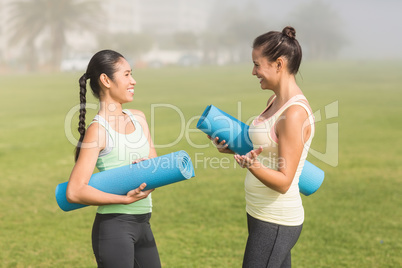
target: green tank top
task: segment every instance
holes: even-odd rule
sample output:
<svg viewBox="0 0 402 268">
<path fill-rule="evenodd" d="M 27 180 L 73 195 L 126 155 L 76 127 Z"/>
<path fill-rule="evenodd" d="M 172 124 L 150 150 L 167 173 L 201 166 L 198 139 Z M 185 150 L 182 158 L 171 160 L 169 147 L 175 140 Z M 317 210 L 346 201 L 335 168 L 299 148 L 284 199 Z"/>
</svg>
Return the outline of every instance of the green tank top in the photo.
<svg viewBox="0 0 402 268">
<path fill-rule="evenodd" d="M 129 116 L 135 127 L 135 131 L 132 133 L 127 135 L 119 133 L 112 129 L 106 120 L 98 114 L 91 123 L 97 122 L 105 128 L 107 133 L 106 144 L 105 148 L 100 153 L 96 162 L 96 166 L 100 172 L 111 169 L 131 164 L 134 160 L 148 157 L 150 152 L 148 139 L 144 134 L 143 130 L 140 124 L 129 110 L 123 110 L 123 112 Z M 144 214 L 152 212 L 152 199 L 151 194 L 146 198 L 127 205 L 121 204 L 115 204 L 99 206 L 97 212 L 101 214 L 109 214 L 113 213 L 128 214 Z"/>
</svg>

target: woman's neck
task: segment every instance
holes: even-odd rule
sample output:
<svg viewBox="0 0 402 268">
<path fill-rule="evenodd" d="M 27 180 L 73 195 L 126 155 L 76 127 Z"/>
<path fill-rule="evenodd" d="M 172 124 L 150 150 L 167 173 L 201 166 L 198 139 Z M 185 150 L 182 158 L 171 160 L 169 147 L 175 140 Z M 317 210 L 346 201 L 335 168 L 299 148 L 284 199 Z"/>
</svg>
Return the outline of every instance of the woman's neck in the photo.
<svg viewBox="0 0 402 268">
<path fill-rule="evenodd" d="M 107 116 L 111 116 L 116 115 L 114 116 L 122 115 L 123 113 L 122 104 L 120 103 L 108 101 L 100 101 L 100 108 L 98 114 L 105 117 Z"/>
<path fill-rule="evenodd" d="M 280 80 L 278 88 L 275 90 L 273 90 L 276 96 L 276 100 L 279 104 L 283 104 L 287 102 L 288 100 L 297 95 L 302 94 L 302 92 L 296 83 L 294 75 L 286 75 Z"/>
</svg>

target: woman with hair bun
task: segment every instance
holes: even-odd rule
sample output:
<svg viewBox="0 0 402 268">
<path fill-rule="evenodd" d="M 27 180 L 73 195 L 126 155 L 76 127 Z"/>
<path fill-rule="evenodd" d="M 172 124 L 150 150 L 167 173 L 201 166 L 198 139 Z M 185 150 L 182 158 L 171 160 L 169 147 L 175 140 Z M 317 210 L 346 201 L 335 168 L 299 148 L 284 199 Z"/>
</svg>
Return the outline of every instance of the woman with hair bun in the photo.
<svg viewBox="0 0 402 268">
<path fill-rule="evenodd" d="M 250 125 L 249 134 L 255 148 L 245 155 L 233 155 L 241 167 L 248 169 L 245 180 L 245 193 L 248 230 L 249 234 L 246 246 L 243 262 L 243 268 L 282 267 L 291 267 L 291 250 L 299 238 L 304 220 L 304 211 L 298 185 L 299 179 L 314 133 L 314 120 L 310 106 L 296 82 L 295 76 L 298 72 L 302 56 L 302 50 L 296 38 L 295 29 L 289 26 L 284 28 L 282 32 L 272 31 L 258 36 L 253 42 L 252 58 L 254 66 L 251 74 L 258 78 L 262 90 L 269 90 L 274 93 L 268 100 L 266 108 L 258 115 Z M 235 153 L 228 148 L 225 140 L 220 141 L 218 137 L 212 141 L 221 153 Z"/>
<path fill-rule="evenodd" d="M 76 162 L 69 179 L 66 195 L 69 202 L 98 206 L 92 232 L 92 244 L 98 267 L 138 267 L 157 268 L 161 267 L 159 256 L 154 237 L 149 223 L 152 209 L 151 190 L 144 191 L 145 183 L 123 195 L 108 194 L 87 185 L 95 167 L 102 171 L 138 162 L 148 158 L 153 158 L 157 156 L 150 134 L 147 122 L 143 113 L 139 110 L 123 109 L 121 105 L 133 101 L 135 83 L 130 65 L 122 55 L 112 50 L 103 50 L 98 52 L 91 58 L 85 74 L 79 79 L 80 89 L 80 105 L 79 125 L 78 129 L 80 136 L 75 155 Z M 89 80 L 93 95 L 98 98 L 100 102 L 99 111 L 87 128 L 85 123 L 86 111 L 86 89 L 87 80 Z"/>
</svg>

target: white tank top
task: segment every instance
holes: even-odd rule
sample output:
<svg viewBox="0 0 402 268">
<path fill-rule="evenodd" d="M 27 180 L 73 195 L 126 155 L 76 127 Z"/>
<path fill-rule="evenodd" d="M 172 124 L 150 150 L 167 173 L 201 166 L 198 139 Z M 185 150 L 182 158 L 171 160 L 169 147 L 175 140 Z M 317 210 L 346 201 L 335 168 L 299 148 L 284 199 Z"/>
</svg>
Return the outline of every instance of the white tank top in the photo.
<svg viewBox="0 0 402 268">
<path fill-rule="evenodd" d="M 245 188 L 246 210 L 248 214 L 257 219 L 282 225 L 291 226 L 297 226 L 302 224 L 304 220 L 304 211 L 298 185 L 300 175 L 303 168 L 314 133 L 314 118 L 310 108 L 306 99 L 303 95 L 297 95 L 293 97 L 273 115 L 267 119 L 261 122 L 253 121 L 250 126 L 249 135 L 255 149 L 261 146 L 263 147 L 262 153 L 258 156 L 258 160 L 265 166 L 271 169 L 278 170 L 278 139 L 275 133 L 275 124 L 282 114 L 289 106 L 296 105 L 300 105 L 308 112 L 311 129 L 311 133 L 309 138 L 305 144 L 296 172 L 289 190 L 284 194 L 275 191 L 266 186 L 249 171 L 247 172 L 245 180 Z M 271 105 L 275 97 L 274 97 L 267 107 Z"/>
</svg>

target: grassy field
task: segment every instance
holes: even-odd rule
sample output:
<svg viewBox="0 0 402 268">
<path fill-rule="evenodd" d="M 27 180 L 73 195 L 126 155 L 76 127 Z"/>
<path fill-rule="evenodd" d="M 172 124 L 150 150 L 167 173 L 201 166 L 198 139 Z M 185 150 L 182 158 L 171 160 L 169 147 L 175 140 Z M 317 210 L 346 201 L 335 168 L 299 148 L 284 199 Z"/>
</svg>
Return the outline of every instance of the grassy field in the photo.
<svg viewBox="0 0 402 268">
<path fill-rule="evenodd" d="M 312 148 L 331 159 L 331 163 L 310 155 L 308 160 L 326 171 L 325 182 L 318 192 L 308 197 L 303 196 L 306 218 L 302 234 L 292 253 L 294 267 L 402 267 L 402 222 L 402 148 L 400 144 L 402 133 L 402 93 L 399 79 L 402 68 L 402 62 L 344 62 L 340 63 L 304 63 L 297 78 L 314 111 L 321 114 Z M 134 69 L 134 77 L 137 81 L 135 101 L 124 107 L 140 109 L 146 114 L 160 155 L 184 149 L 189 153 L 196 167 L 196 178 L 158 189 L 153 193 L 154 211 L 151 222 L 157 241 L 163 267 L 208 268 L 240 267 L 247 234 L 243 182 L 245 171 L 235 165 L 232 158 L 228 164 L 208 142 L 204 134 L 195 130 L 197 119 L 207 105 L 212 104 L 245 121 L 261 112 L 270 94 L 259 89 L 258 80 L 251 76 L 251 64 L 242 66 L 156 69 Z M 91 228 L 96 208 L 90 207 L 67 213 L 60 210 L 55 202 L 54 191 L 57 184 L 67 180 L 73 165 L 74 138 L 76 134 L 77 114 L 73 112 L 78 102 L 78 74 L 0 75 L 0 267 L 96 267 L 91 248 Z M 338 139 L 329 138 L 328 125 L 338 126 Z M 337 115 L 331 118 L 324 111 L 329 104 L 337 108 Z M 88 123 L 96 112 L 95 107 L 88 110 Z M 96 101 L 91 95 L 88 102 L 95 106 Z M 326 151 L 329 146 L 336 151 Z"/>
</svg>

